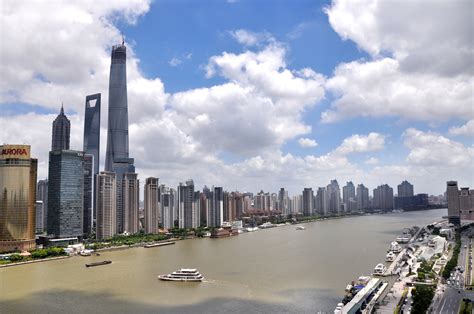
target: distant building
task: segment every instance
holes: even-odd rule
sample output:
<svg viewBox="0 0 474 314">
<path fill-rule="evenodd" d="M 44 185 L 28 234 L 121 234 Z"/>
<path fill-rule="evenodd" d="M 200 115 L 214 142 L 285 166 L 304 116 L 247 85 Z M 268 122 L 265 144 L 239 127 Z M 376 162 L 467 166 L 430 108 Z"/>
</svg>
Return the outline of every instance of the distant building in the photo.
<svg viewBox="0 0 474 314">
<path fill-rule="evenodd" d="M 214 187 L 212 193 L 212 200 L 209 207 L 209 211 L 208 218 L 209 216 L 208 226 L 213 227 L 218 227 L 222 226 L 224 220 L 223 219 L 223 199 L 224 197 L 223 192 L 223 188 L 221 187 Z"/>
<path fill-rule="evenodd" d="M 92 233 L 93 227 L 93 221 L 94 187 L 94 159 L 93 155 L 85 154 L 84 157 L 84 175 L 83 184 L 84 188 L 83 193 L 83 229 L 84 235 L 88 235 Z"/>
<path fill-rule="evenodd" d="M 174 217 L 173 213 L 174 203 L 173 193 L 171 192 L 170 188 L 161 185 L 159 190 L 160 194 L 160 209 L 161 213 L 160 217 L 163 228 L 170 229 L 174 228 Z"/>
<path fill-rule="evenodd" d="M 303 198 L 301 194 L 299 195 L 297 195 L 293 196 L 291 203 L 291 213 L 292 215 L 301 214 L 302 212 L 302 208 Z"/>
<path fill-rule="evenodd" d="M 460 204 L 459 191 L 457 181 L 448 181 L 447 184 L 447 191 L 446 189 L 447 194 L 448 214 L 448 218 L 449 222 L 459 226 L 460 222 Z"/>
<path fill-rule="evenodd" d="M 84 171 L 84 155 L 82 151 L 66 150 L 56 150 L 49 153 L 48 209 L 47 228 L 48 235 L 58 238 L 64 238 L 75 237 L 82 238 L 83 232 L 83 213 Z"/>
<path fill-rule="evenodd" d="M 341 210 L 341 204 L 340 189 L 338 183 L 336 179 L 332 180 L 329 185 L 328 185 L 326 189 L 328 197 L 328 209 L 329 213 L 334 214 L 339 214 Z"/>
<path fill-rule="evenodd" d="M 116 225 L 116 203 L 117 199 L 116 194 L 116 175 L 112 172 L 106 172 L 104 171 L 96 176 L 96 191 L 95 195 L 96 201 L 95 200 L 97 211 L 96 238 L 99 240 L 110 238 L 117 234 Z"/>
<path fill-rule="evenodd" d="M 363 184 L 359 184 L 357 188 L 356 201 L 356 208 L 357 210 L 361 210 L 369 208 L 369 190 Z"/>
<path fill-rule="evenodd" d="M 355 210 L 356 210 L 356 192 L 354 184 L 350 181 L 345 184 L 347 185 L 343 187 L 343 200 L 344 208 L 346 212 L 351 212 Z"/>
<path fill-rule="evenodd" d="M 149 177 L 146 181 L 144 189 L 144 225 L 145 233 L 150 233 L 154 234 L 158 233 L 159 226 L 160 210 L 160 205 L 159 182 L 159 178 Z"/>
<path fill-rule="evenodd" d="M 398 197 L 409 197 L 414 196 L 414 188 L 412 184 L 405 180 L 400 184 L 397 186 L 398 192 Z"/>
<path fill-rule="evenodd" d="M 302 208 L 303 216 L 309 216 L 313 215 L 314 207 L 314 194 L 312 188 L 304 188 L 302 196 Z"/>
<path fill-rule="evenodd" d="M 282 215 L 286 216 L 290 214 L 289 208 L 289 204 L 288 191 L 287 191 L 283 188 L 281 188 L 278 195 L 278 209 L 282 214 Z"/>
<path fill-rule="evenodd" d="M 44 229 L 44 225 L 43 224 L 45 211 L 44 209 L 44 205 L 42 201 L 36 201 L 35 208 L 35 232 L 36 234 L 40 234 L 43 233 Z"/>
<path fill-rule="evenodd" d="M 429 198 L 427 194 L 416 194 L 418 195 L 410 196 L 398 197 L 394 197 L 394 205 L 396 209 L 410 210 L 414 210 L 427 209 L 429 205 Z"/>
<path fill-rule="evenodd" d="M 139 181 L 136 173 L 125 173 L 122 182 L 123 203 L 124 215 L 124 231 L 134 234 L 139 232 Z"/>
<path fill-rule="evenodd" d="M 46 179 L 44 180 L 39 180 L 37 184 L 36 200 L 42 202 L 43 212 L 42 216 L 44 220 L 39 224 L 41 225 L 43 229 L 40 233 L 46 231 L 47 223 L 47 218 L 48 198 L 48 180 Z"/>
<path fill-rule="evenodd" d="M 69 150 L 70 146 L 70 122 L 64 113 L 63 105 L 61 106 L 60 113 L 53 122 L 52 129 L 52 151 L 63 150 Z"/>
<path fill-rule="evenodd" d="M 37 169 L 37 159 L 30 158 L 30 145 L 0 145 L 0 191 L 2 191 L 2 196 L 0 199 L 0 252 L 31 250 L 35 248 L 35 231 L 36 191 Z"/>
<path fill-rule="evenodd" d="M 179 228 L 198 228 L 197 215 L 195 208 L 194 193 L 194 185 L 193 180 L 189 180 L 184 184 L 180 183 L 178 187 L 178 222 Z"/>
<path fill-rule="evenodd" d="M 460 200 L 460 210 L 461 220 L 470 220 L 470 221 L 474 220 L 474 190 L 467 187 L 462 187 L 460 190 L 459 196 Z"/>
<path fill-rule="evenodd" d="M 386 184 L 377 187 L 373 192 L 374 197 L 373 198 L 373 207 L 376 209 L 382 209 L 389 210 L 393 209 L 394 205 L 394 203 L 393 188 L 392 188 Z"/>
<path fill-rule="evenodd" d="M 327 192 L 325 187 L 319 187 L 315 198 L 315 208 L 318 213 L 322 215 L 327 215 L 328 213 L 328 201 Z"/>
</svg>

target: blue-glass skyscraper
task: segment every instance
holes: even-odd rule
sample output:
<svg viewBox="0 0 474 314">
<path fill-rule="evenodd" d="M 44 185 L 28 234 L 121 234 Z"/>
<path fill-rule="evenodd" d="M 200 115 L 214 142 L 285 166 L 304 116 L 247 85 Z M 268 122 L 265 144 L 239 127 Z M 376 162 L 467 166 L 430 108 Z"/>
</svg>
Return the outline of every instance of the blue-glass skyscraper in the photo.
<svg viewBox="0 0 474 314">
<path fill-rule="evenodd" d="M 126 77 L 126 47 L 123 41 L 121 45 L 112 46 L 109 86 L 108 129 L 106 159 L 105 170 L 114 172 L 116 173 L 117 195 L 117 232 L 122 233 L 124 230 L 124 217 L 123 196 L 122 181 L 125 173 L 134 173 L 135 169 L 133 163 L 134 159 L 129 157 L 128 120 L 127 84 Z"/>
</svg>

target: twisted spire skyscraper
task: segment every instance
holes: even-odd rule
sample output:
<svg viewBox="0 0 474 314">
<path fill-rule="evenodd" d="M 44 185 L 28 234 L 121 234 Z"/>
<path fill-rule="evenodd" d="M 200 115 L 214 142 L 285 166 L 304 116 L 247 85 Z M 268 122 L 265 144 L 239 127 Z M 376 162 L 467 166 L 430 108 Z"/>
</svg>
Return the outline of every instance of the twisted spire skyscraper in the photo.
<svg viewBox="0 0 474 314">
<path fill-rule="evenodd" d="M 124 211 L 122 181 L 125 173 L 135 173 L 134 161 L 133 158 L 129 158 L 128 119 L 127 83 L 126 76 L 126 47 L 123 43 L 112 47 L 109 87 L 108 130 L 105 170 L 115 172 L 116 176 L 117 192 L 117 232 L 124 232 Z"/>
</svg>

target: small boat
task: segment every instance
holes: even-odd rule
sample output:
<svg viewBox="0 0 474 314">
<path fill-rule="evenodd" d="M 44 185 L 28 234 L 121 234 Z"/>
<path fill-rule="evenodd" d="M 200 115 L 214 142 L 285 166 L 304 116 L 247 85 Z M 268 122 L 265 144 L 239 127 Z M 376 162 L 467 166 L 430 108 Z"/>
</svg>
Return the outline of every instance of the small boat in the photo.
<svg viewBox="0 0 474 314">
<path fill-rule="evenodd" d="M 184 268 L 177 271 L 170 273 L 172 274 L 160 275 L 158 277 L 159 279 L 165 281 L 171 281 L 190 282 L 200 282 L 204 280 L 204 277 L 196 270 L 198 269 L 184 269 Z"/>
<path fill-rule="evenodd" d="M 394 253 L 400 253 L 402 251 L 402 247 L 398 244 L 399 243 L 395 241 L 391 243 L 388 251 L 390 251 Z"/>
<path fill-rule="evenodd" d="M 86 267 L 91 267 L 105 265 L 110 264 L 113 262 L 111 261 L 100 261 L 102 262 L 97 262 L 85 264 Z"/>
<path fill-rule="evenodd" d="M 298 226 L 297 225 L 296 230 L 305 230 L 305 227 L 303 226 Z"/>
<path fill-rule="evenodd" d="M 144 248 L 150 248 L 162 246 L 171 245 L 175 244 L 175 242 L 171 241 L 166 241 L 168 242 L 163 242 L 151 244 L 144 245 Z"/>
<path fill-rule="evenodd" d="M 378 263 L 374 269 L 373 275 L 376 276 L 383 276 L 385 273 L 387 269 L 385 265 L 381 263 Z"/>
</svg>

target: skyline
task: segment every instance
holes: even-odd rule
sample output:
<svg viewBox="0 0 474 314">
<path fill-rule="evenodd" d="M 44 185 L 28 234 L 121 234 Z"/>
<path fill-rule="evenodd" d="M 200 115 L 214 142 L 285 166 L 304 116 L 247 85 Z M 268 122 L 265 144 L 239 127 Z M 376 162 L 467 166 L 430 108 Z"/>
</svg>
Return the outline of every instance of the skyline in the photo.
<svg viewBox="0 0 474 314">
<path fill-rule="evenodd" d="M 371 188 L 386 183 L 393 187 L 406 179 L 415 185 L 415 193 L 442 194 L 448 180 L 457 180 L 461 186 L 474 186 L 474 149 L 471 137 L 460 135 L 467 132 L 473 133 L 472 84 L 472 60 L 458 52 L 463 46 L 472 52 L 472 44 L 459 27 L 469 22 L 462 6 L 469 2 L 453 3 L 457 8 L 430 31 L 423 28 L 432 16 L 443 11 L 442 4 L 433 5 L 417 22 L 424 35 L 422 47 L 414 45 L 418 31 L 389 28 L 390 24 L 351 35 L 349 22 L 353 7 L 318 3 L 313 9 L 316 27 L 306 24 L 287 31 L 287 38 L 262 24 L 248 27 L 245 20 L 223 30 L 216 24 L 217 42 L 207 57 L 195 52 L 180 52 L 181 46 L 162 47 L 163 55 L 152 58 L 141 48 L 151 44 L 143 38 L 154 30 L 142 28 L 148 25 L 147 15 L 155 18 L 159 10 L 174 5 L 157 1 L 150 5 L 136 0 L 118 8 L 113 4 L 86 4 L 83 8 L 68 3 L 43 22 L 49 26 L 71 17 L 64 13 L 81 12 L 73 17 L 79 25 L 70 25 L 46 38 L 45 47 L 55 42 L 47 52 L 39 51 L 37 60 L 26 63 L 21 50 L 14 59 L 10 49 L 19 45 L 36 44 L 33 34 L 26 32 L 17 40 L 11 38 L 11 47 L 1 47 L 2 73 L 6 80 L 0 87 L 1 120 L 6 129 L 0 136 L 1 142 L 32 144 L 32 154 L 38 158 L 38 180 L 46 177 L 50 127 L 62 100 L 71 125 L 71 149 L 80 149 L 82 145 L 84 102 L 86 95 L 102 93 L 104 102 L 108 103 L 107 80 L 111 45 L 120 43 L 120 30 L 124 32 L 129 49 L 128 66 L 130 125 L 130 151 L 143 184 L 145 177 L 156 176 L 169 187 L 193 177 L 197 187 L 212 184 L 231 190 L 276 192 L 282 186 L 293 194 L 307 187 L 325 186 L 334 177 L 343 185 L 346 181 L 361 182 Z M 326 41 L 342 63 L 332 60 L 331 70 L 316 64 L 309 58 L 298 58 L 302 53 L 297 41 L 310 39 L 318 26 L 333 31 Z M 439 50 L 441 44 L 434 42 L 434 35 L 452 37 L 455 31 L 462 31 L 453 39 L 454 49 Z M 213 3 L 228 10 L 245 11 L 252 3 Z M 102 107 L 101 146 L 106 147 L 107 110 Z M 380 22 L 385 11 L 384 5 L 373 11 L 366 5 L 367 14 Z M 36 29 L 35 12 L 29 12 L 32 18 L 23 25 L 26 31 Z M 9 18 L 3 17 L 1 36 L 8 39 Z M 431 100 L 451 96 L 448 102 L 441 101 L 431 108 Z M 301 16 L 290 5 L 291 20 Z M 351 53 L 337 53 L 338 47 L 348 48 Z M 14 16 L 11 4 L 7 4 L 5 12 Z M 277 16 L 277 4 L 268 16 Z M 442 34 L 434 34 L 438 27 L 446 29 Z M 385 39 L 384 33 L 393 35 L 390 43 Z M 55 60 L 66 60 L 64 65 L 55 64 Z M 366 103 L 357 102 L 357 97 L 366 98 Z M 26 7 L 18 9 L 18 14 L 25 13 Z M 441 52 L 447 56 L 441 59 L 436 54 Z M 72 78 L 66 73 L 76 69 Z M 427 67 L 425 58 L 434 63 Z M 380 96 L 383 104 L 373 101 Z M 95 29 L 94 36 L 84 36 Z M 31 128 L 22 128 L 27 121 Z M 100 168 L 104 168 L 104 153 Z M 34 143 L 48 143 L 42 147 Z"/>
</svg>

